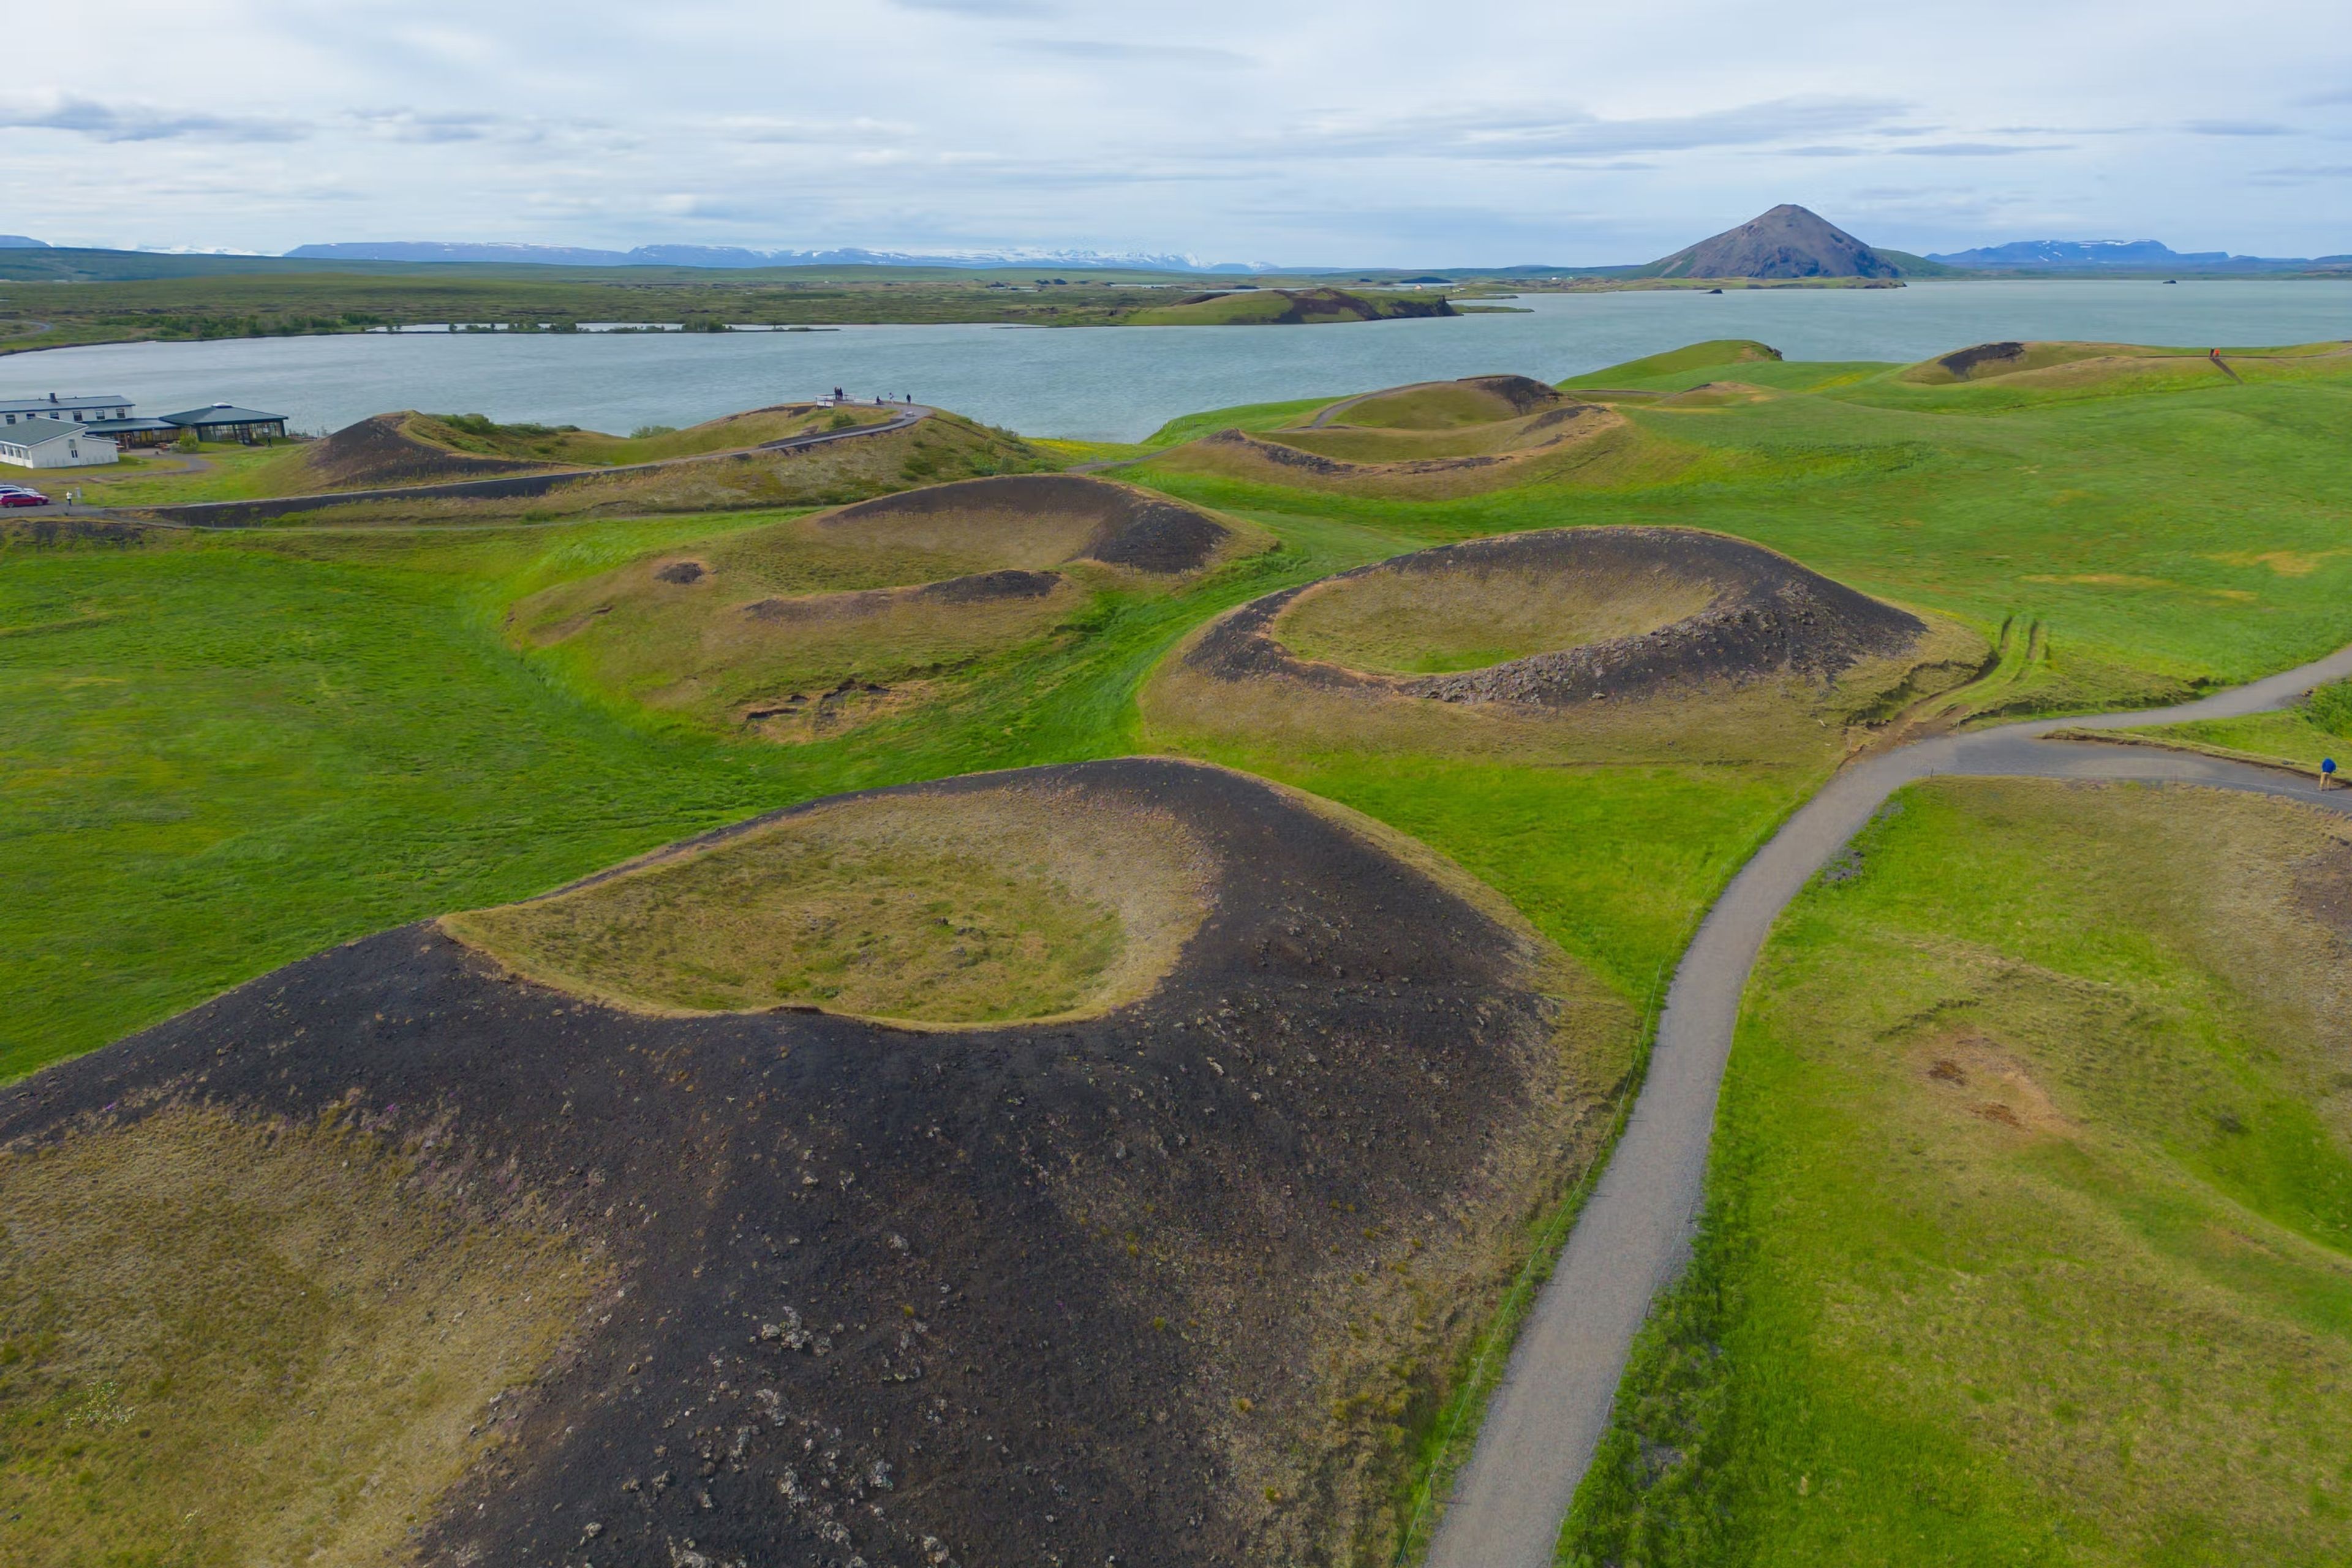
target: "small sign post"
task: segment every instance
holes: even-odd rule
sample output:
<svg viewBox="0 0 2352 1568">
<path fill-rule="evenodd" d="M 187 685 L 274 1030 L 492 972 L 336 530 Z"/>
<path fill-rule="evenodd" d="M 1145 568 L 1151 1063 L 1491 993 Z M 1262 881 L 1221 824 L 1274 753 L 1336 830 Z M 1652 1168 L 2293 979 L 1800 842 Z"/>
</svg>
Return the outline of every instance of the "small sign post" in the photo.
<svg viewBox="0 0 2352 1568">
<path fill-rule="evenodd" d="M 2324 790 L 2327 787 L 2338 765 L 2332 757 L 2323 759 L 2320 765 L 2321 780 L 2320 788 Z"/>
</svg>

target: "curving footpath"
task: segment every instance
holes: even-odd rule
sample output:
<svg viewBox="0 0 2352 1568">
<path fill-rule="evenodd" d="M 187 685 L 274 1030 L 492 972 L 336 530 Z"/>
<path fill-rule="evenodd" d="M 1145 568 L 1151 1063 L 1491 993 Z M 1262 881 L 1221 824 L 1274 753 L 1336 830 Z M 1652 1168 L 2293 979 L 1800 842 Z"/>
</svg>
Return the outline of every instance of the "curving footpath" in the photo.
<svg viewBox="0 0 2352 1568">
<path fill-rule="evenodd" d="M 1655 1296 L 1678 1276 L 1688 1257 L 1700 1209 L 1717 1100 L 1748 975 L 1779 913 L 1898 787 L 1938 774 L 2169 782 L 2285 796 L 2352 815 L 2352 788 L 2318 792 L 2311 778 L 2192 753 L 2048 740 L 2050 732 L 2241 716 L 2277 709 L 2320 685 L 2352 677 L 2352 647 L 2320 661 L 2176 708 L 2028 722 L 1925 740 L 1867 757 L 1841 772 L 1754 856 L 1711 908 L 1676 970 L 1658 1026 L 1648 1073 L 1626 1130 L 1521 1333 L 1426 1560 L 1429 1568 L 1549 1568 L 1567 1511 L 1605 1427 L 1633 1340 Z"/>
</svg>

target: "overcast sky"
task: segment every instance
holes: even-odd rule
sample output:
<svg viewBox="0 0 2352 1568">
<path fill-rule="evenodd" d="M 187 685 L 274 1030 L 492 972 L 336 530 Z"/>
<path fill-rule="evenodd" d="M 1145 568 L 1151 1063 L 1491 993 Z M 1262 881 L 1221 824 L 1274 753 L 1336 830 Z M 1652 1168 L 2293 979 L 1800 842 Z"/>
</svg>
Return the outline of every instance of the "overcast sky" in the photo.
<svg viewBox="0 0 2352 1568">
<path fill-rule="evenodd" d="M 11 6 L 8 68 L 0 72 L 0 228 L 60 243 L 280 250 L 309 241 L 381 239 L 506 240 L 624 247 L 647 243 L 940 248 L 1042 246 L 1312 265 L 1644 261 L 1786 200 L 1805 204 L 1872 242 L 1923 252 L 2020 237 L 2158 237 L 2178 247 L 2295 256 L 2352 252 L 2352 21 L 2342 0 L 1977 0 L 1964 6 L 1832 7 L 1687 0 L 1666 5 L 1496 0 L 1472 6 L 1297 0 L 1153 8 L 1070 0 L 108 0 L 107 5 Z"/>
</svg>

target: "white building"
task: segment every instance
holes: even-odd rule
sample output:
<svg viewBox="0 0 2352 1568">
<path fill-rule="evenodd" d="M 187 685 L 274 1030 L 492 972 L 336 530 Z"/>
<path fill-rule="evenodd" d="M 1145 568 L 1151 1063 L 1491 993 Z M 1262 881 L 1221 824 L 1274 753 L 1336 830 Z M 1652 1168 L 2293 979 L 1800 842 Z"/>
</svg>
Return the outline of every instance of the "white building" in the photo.
<svg viewBox="0 0 2352 1568">
<path fill-rule="evenodd" d="M 30 418 L 0 425 L 0 462 L 32 468 L 61 468 L 117 463 L 120 454 L 116 441 L 88 431 L 71 421 L 50 418 Z"/>
<path fill-rule="evenodd" d="M 0 433 L 9 426 L 38 419 L 51 419 L 75 424 L 131 418 L 131 400 L 114 395 L 49 395 L 38 397 L 0 399 Z"/>
</svg>

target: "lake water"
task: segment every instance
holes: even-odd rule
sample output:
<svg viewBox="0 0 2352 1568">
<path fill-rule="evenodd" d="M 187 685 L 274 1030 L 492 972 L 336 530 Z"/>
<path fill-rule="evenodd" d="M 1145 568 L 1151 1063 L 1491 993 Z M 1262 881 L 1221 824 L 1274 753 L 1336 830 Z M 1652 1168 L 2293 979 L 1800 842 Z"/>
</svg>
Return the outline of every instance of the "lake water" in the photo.
<svg viewBox="0 0 2352 1568">
<path fill-rule="evenodd" d="M 855 327 L 819 332 L 553 334 L 418 333 L 90 346 L 0 358 L 0 397 L 73 391 L 121 394 L 149 414 L 225 401 L 286 414 L 299 429 L 331 430 L 373 413 L 411 407 L 625 432 L 647 423 L 677 426 L 844 386 L 857 395 L 906 395 L 1034 436 L 1133 440 L 1181 414 L 1239 404 L 1353 392 L 1421 380 L 1511 371 L 1551 381 L 1706 338 L 1759 338 L 1793 359 L 1912 360 L 2000 339 L 2078 339 L 2207 347 L 2352 339 L 2352 280 L 2093 280 L 1921 283 L 1893 290 L 1660 291 L 1523 298 L 1529 312 L 1303 328 L 1032 329 L 979 325 Z"/>
</svg>

